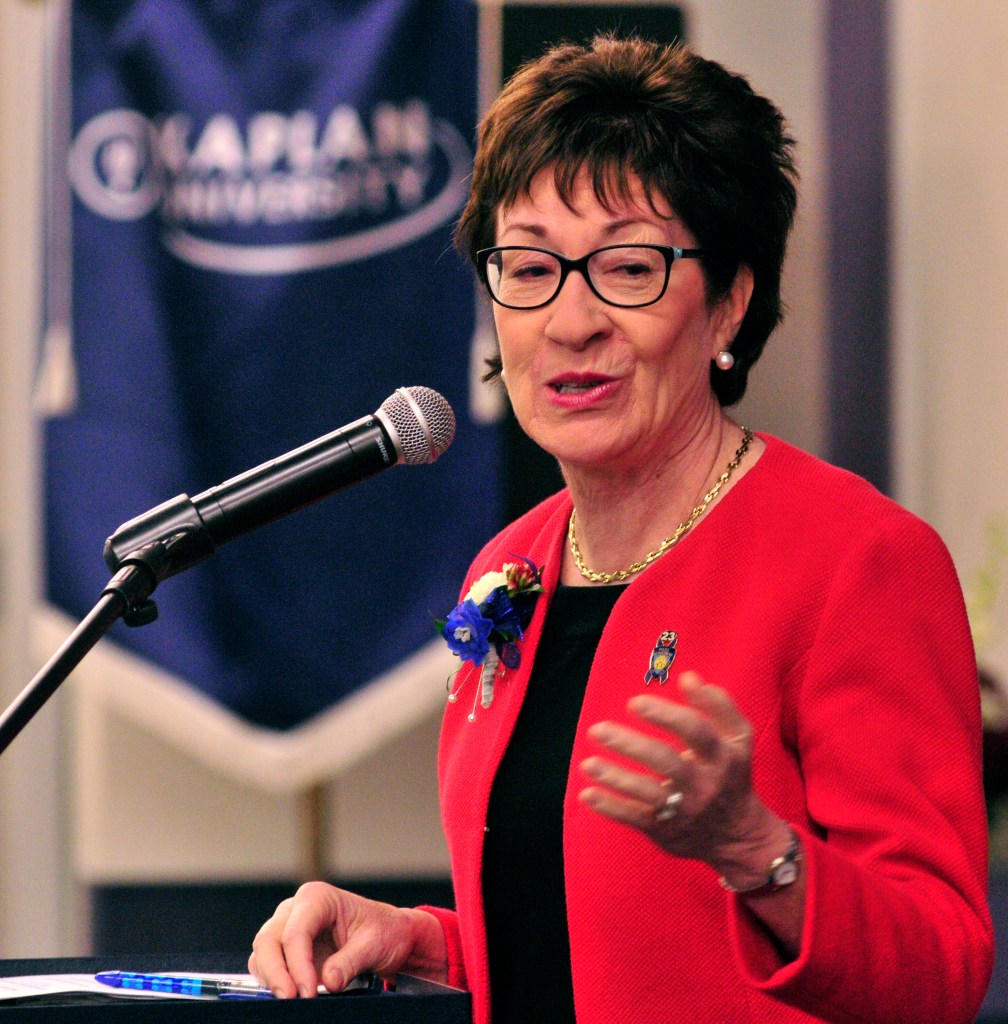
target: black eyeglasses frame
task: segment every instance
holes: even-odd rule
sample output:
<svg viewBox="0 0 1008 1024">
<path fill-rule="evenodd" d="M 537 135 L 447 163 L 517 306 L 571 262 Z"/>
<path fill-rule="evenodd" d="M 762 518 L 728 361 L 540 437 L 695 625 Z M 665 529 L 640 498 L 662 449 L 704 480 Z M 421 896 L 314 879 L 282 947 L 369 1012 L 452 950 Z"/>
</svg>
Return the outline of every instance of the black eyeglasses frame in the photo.
<svg viewBox="0 0 1008 1024">
<path fill-rule="evenodd" d="M 603 303 L 619 308 L 642 308 L 658 302 L 666 292 L 673 263 L 678 259 L 689 258 L 700 258 L 705 255 L 705 251 L 697 248 L 686 248 L 650 243 L 623 243 L 599 247 L 574 260 L 546 248 L 531 246 L 495 246 L 478 250 L 475 255 L 478 274 L 493 301 L 506 308 L 528 311 L 543 308 L 557 297 L 570 272 L 579 271 L 592 292 Z M 665 261 L 665 274 L 661 290 L 655 298 L 641 303 L 617 303 L 606 298 L 598 291 L 588 272 L 588 261 L 600 252 L 629 248 L 638 249 L 652 249 L 661 253 Z M 526 251 L 543 253 L 556 259 L 560 266 L 560 274 L 555 291 L 548 299 L 533 306 L 517 306 L 501 301 L 491 289 L 487 272 L 487 265 L 492 255 L 502 251 Z"/>
</svg>

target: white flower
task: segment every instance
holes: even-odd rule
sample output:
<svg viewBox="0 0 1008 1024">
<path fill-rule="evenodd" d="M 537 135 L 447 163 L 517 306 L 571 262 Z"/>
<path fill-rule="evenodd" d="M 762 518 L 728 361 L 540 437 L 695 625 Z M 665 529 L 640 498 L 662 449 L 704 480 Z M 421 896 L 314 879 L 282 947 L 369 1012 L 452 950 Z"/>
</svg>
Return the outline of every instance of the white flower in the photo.
<svg viewBox="0 0 1008 1024">
<path fill-rule="evenodd" d="M 507 587 L 507 577 L 504 571 L 488 572 L 473 583 L 466 596 L 466 600 L 471 600 L 478 606 L 487 598 L 492 591 L 498 587 Z"/>
</svg>

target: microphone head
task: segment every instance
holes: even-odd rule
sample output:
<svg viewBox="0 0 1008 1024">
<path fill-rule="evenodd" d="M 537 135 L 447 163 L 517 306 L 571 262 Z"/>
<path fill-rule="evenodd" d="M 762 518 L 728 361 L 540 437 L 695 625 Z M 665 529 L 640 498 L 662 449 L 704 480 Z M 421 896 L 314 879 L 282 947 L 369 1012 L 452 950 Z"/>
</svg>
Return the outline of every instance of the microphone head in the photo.
<svg viewBox="0 0 1008 1024">
<path fill-rule="evenodd" d="M 454 439 L 456 423 L 452 408 L 445 398 L 435 390 L 421 386 L 411 386 L 398 389 L 384 401 L 375 414 L 388 429 L 401 454 L 401 461 L 409 465 L 431 464 L 448 448 Z"/>
</svg>

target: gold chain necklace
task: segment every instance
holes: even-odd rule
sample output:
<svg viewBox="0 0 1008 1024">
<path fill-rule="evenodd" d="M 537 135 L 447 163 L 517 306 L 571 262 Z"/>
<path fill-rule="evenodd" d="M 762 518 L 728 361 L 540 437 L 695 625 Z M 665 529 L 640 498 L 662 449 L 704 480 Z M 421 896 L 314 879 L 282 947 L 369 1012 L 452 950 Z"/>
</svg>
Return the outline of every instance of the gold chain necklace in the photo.
<svg viewBox="0 0 1008 1024">
<path fill-rule="evenodd" d="M 658 547 L 627 568 L 611 572 L 599 572 L 588 568 L 583 559 L 576 538 L 576 510 L 572 510 L 568 530 L 569 547 L 577 567 L 584 578 L 594 583 L 607 583 L 621 582 L 640 572 L 677 544 L 714 499 L 739 465 L 748 450 L 754 435 L 749 428 L 743 427 L 743 440 L 725 470 L 686 519 L 676 529 L 673 534 L 663 540 Z"/>
</svg>

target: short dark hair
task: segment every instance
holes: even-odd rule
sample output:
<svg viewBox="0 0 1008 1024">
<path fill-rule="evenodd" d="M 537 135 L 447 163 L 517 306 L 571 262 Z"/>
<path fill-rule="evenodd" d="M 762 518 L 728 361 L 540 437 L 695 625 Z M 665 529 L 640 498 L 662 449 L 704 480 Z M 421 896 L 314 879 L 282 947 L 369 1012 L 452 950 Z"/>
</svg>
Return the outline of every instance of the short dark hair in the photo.
<svg viewBox="0 0 1008 1024">
<path fill-rule="evenodd" d="M 602 205 L 629 199 L 632 176 L 637 176 L 652 203 L 660 196 L 687 227 L 706 254 L 702 260 L 710 303 L 725 297 L 741 264 L 750 267 L 755 283 L 749 307 L 732 346 L 735 364 L 728 372 L 711 367 L 711 385 L 721 405 L 731 405 L 744 395 L 748 374 L 782 315 L 780 282 L 787 241 L 796 208 L 798 175 L 794 159 L 794 142 L 776 105 L 754 92 L 745 78 L 679 44 L 663 46 L 640 39 L 599 35 L 587 46 L 560 44 L 516 71 L 481 121 L 469 198 L 456 228 L 456 245 L 474 263 L 476 250 L 494 245 L 497 210 L 528 194 L 532 179 L 542 170 L 553 167 L 556 189 L 565 202 L 571 202 L 579 173 L 586 170 Z M 499 371 L 499 359 L 491 362 L 491 378 Z"/>
</svg>

